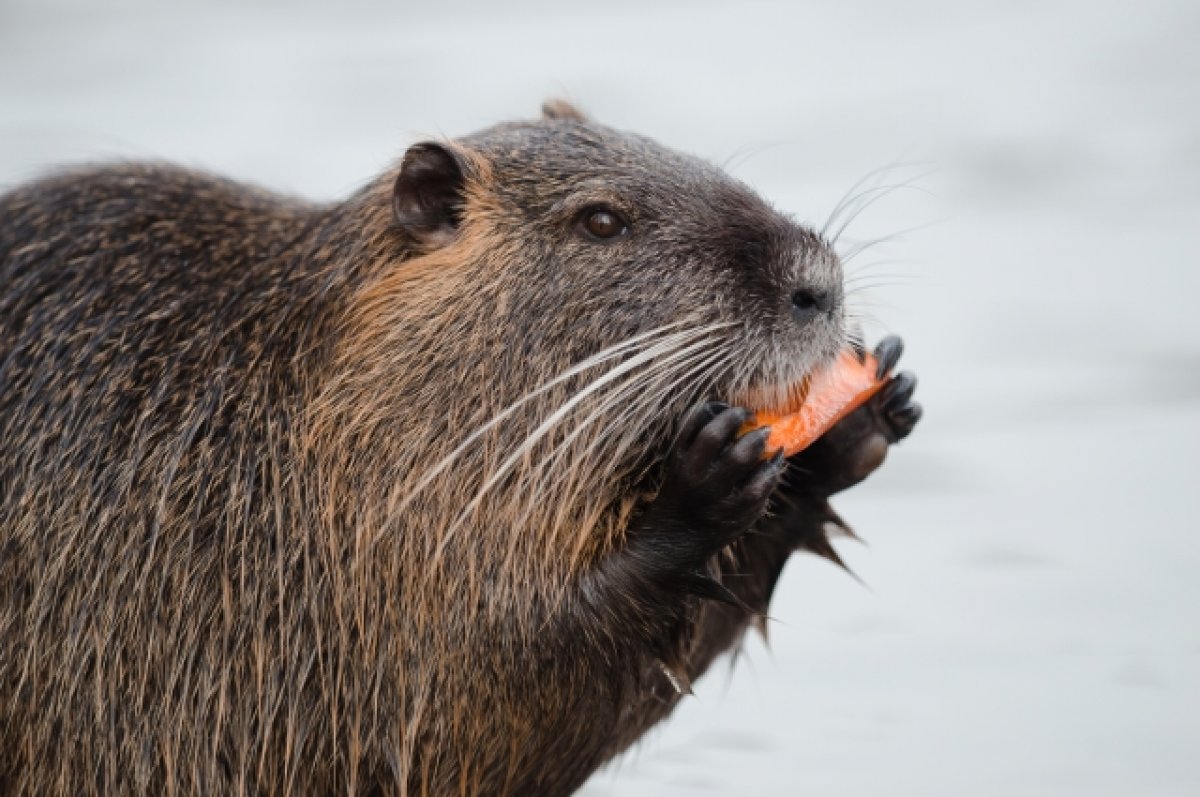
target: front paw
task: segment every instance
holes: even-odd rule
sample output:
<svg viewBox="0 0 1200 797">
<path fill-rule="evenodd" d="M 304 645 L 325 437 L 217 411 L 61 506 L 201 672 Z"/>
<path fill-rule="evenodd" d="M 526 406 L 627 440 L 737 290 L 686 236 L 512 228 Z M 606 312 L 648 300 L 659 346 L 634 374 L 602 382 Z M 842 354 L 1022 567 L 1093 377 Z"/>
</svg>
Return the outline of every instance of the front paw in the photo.
<svg viewBox="0 0 1200 797">
<path fill-rule="evenodd" d="M 739 436 L 739 431 L 751 413 L 746 410 L 714 402 L 700 407 L 686 420 L 667 459 L 661 488 L 644 515 L 641 532 L 645 544 L 668 555 L 674 568 L 690 571 L 700 567 L 713 555 L 745 533 L 763 514 L 785 464 L 780 454 L 763 460 L 768 430 L 758 429 Z"/>
<path fill-rule="evenodd" d="M 912 400 L 916 385 L 916 377 L 910 372 L 902 372 L 889 380 L 888 384 L 868 402 L 867 406 L 873 408 L 878 431 L 886 437 L 889 443 L 894 443 L 910 434 L 921 417 L 923 408 Z M 903 340 L 897 336 L 889 336 L 880 342 L 874 353 L 878 362 L 877 377 L 882 378 L 892 371 L 903 352 Z"/>
<path fill-rule="evenodd" d="M 907 371 L 890 378 L 885 386 L 864 404 L 839 422 L 812 445 L 789 460 L 792 467 L 790 480 L 798 491 L 822 498 L 826 498 L 859 483 L 883 463 L 890 445 L 908 436 L 921 418 L 923 408 L 912 400 L 916 385 L 916 377 Z M 878 363 L 878 377 L 882 379 L 893 370 L 903 351 L 903 343 L 899 337 L 891 336 L 881 341 L 874 353 Z"/>
</svg>

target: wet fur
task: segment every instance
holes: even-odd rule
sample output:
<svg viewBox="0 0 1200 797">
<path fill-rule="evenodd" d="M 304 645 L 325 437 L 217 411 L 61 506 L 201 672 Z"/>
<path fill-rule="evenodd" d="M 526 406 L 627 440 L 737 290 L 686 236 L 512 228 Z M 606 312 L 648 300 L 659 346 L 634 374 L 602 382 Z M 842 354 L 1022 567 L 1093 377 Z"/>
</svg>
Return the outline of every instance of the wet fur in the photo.
<svg viewBox="0 0 1200 797">
<path fill-rule="evenodd" d="M 840 283 L 840 269 L 824 245 L 716 170 L 640 138 L 601 128 L 564 105 L 543 121 L 501 126 L 451 144 L 465 171 L 460 226 L 444 245 L 430 247 L 397 229 L 390 206 L 394 169 L 343 203 L 314 205 L 168 166 L 126 165 L 67 172 L 0 196 L 0 792 L 18 794 L 566 794 L 670 711 L 684 688 L 764 609 L 784 560 L 806 541 L 783 533 L 736 540 L 706 572 L 740 607 L 697 596 L 703 586 L 644 580 L 623 553 L 658 530 L 644 525 L 680 418 L 708 394 L 779 403 L 800 374 L 831 356 L 845 338 L 839 325 L 814 338 L 799 337 L 765 304 L 801 275 Z M 608 405 L 603 391 L 582 402 L 502 474 L 497 467 L 551 414 L 620 358 L 536 392 L 554 377 L 605 348 L 668 323 L 714 330 L 694 340 L 730 356 L 680 365 L 720 364 L 648 401 L 636 390 Z M 563 225 L 588 182 L 657 209 L 632 221 L 655 234 L 641 250 L 584 248 Z M 825 494 L 815 495 L 788 527 L 824 540 Z M 520 409 L 489 428 L 486 424 L 525 397 Z M 468 433 L 486 430 L 459 452 Z"/>
</svg>

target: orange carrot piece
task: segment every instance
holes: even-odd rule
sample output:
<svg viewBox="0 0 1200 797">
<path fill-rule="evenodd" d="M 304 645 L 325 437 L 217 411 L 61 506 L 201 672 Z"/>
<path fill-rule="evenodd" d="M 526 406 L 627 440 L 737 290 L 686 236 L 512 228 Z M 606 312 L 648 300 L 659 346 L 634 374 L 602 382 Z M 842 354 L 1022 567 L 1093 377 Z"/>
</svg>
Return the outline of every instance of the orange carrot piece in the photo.
<svg viewBox="0 0 1200 797">
<path fill-rule="evenodd" d="M 861 363 L 852 351 L 847 350 L 830 366 L 812 375 L 803 403 L 797 411 L 789 413 L 756 412 L 742 431 L 765 426 L 771 427 L 766 446 L 767 457 L 782 448 L 789 457 L 804 449 L 847 415 L 863 404 L 887 383 L 887 378 L 876 379 L 877 360 L 868 353 Z"/>
</svg>

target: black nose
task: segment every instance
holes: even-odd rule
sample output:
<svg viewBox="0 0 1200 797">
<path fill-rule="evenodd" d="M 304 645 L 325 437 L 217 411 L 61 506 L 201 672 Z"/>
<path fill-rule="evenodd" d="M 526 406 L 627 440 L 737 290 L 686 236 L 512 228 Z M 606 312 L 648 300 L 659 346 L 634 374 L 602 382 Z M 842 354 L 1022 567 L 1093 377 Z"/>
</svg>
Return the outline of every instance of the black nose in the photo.
<svg viewBox="0 0 1200 797">
<path fill-rule="evenodd" d="M 836 297 L 832 292 L 819 290 L 811 288 L 805 288 L 795 291 L 792 295 L 792 315 L 799 324 L 806 324 L 819 315 L 833 310 L 836 304 Z"/>
</svg>

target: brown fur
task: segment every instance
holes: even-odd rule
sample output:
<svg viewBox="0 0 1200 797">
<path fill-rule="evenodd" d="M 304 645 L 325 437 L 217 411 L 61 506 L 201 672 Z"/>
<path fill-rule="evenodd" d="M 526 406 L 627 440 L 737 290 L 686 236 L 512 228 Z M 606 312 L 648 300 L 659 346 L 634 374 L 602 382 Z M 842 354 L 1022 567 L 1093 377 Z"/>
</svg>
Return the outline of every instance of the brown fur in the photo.
<svg viewBox="0 0 1200 797">
<path fill-rule="evenodd" d="M 798 337 L 774 308 L 775 289 L 801 274 L 839 283 L 841 270 L 824 245 L 710 166 L 596 124 L 559 102 L 544 121 L 504 125 L 451 144 L 465 171 L 461 227 L 445 246 L 426 246 L 397 229 L 390 208 L 394 169 L 343 203 L 316 206 L 170 167 L 126 165 L 64 173 L 0 196 L 0 792 L 16 794 L 565 794 L 671 710 L 682 687 L 739 637 L 748 619 L 740 610 L 688 598 L 648 600 L 633 588 L 602 586 L 598 576 L 622 548 L 680 416 L 703 395 L 778 397 L 844 341 L 841 327 Z M 553 378 L 614 344 L 669 323 L 675 331 L 711 326 L 670 382 L 619 380 L 575 405 L 504 472 L 501 466 L 556 411 L 630 352 L 554 383 Z M 559 224 L 580 192 L 602 198 L 613 192 L 636 209 L 640 250 L 584 246 Z M 737 597 L 762 609 L 789 548 L 769 541 L 734 548 L 721 564 Z M 474 430 L 484 431 L 446 462 Z"/>
</svg>

